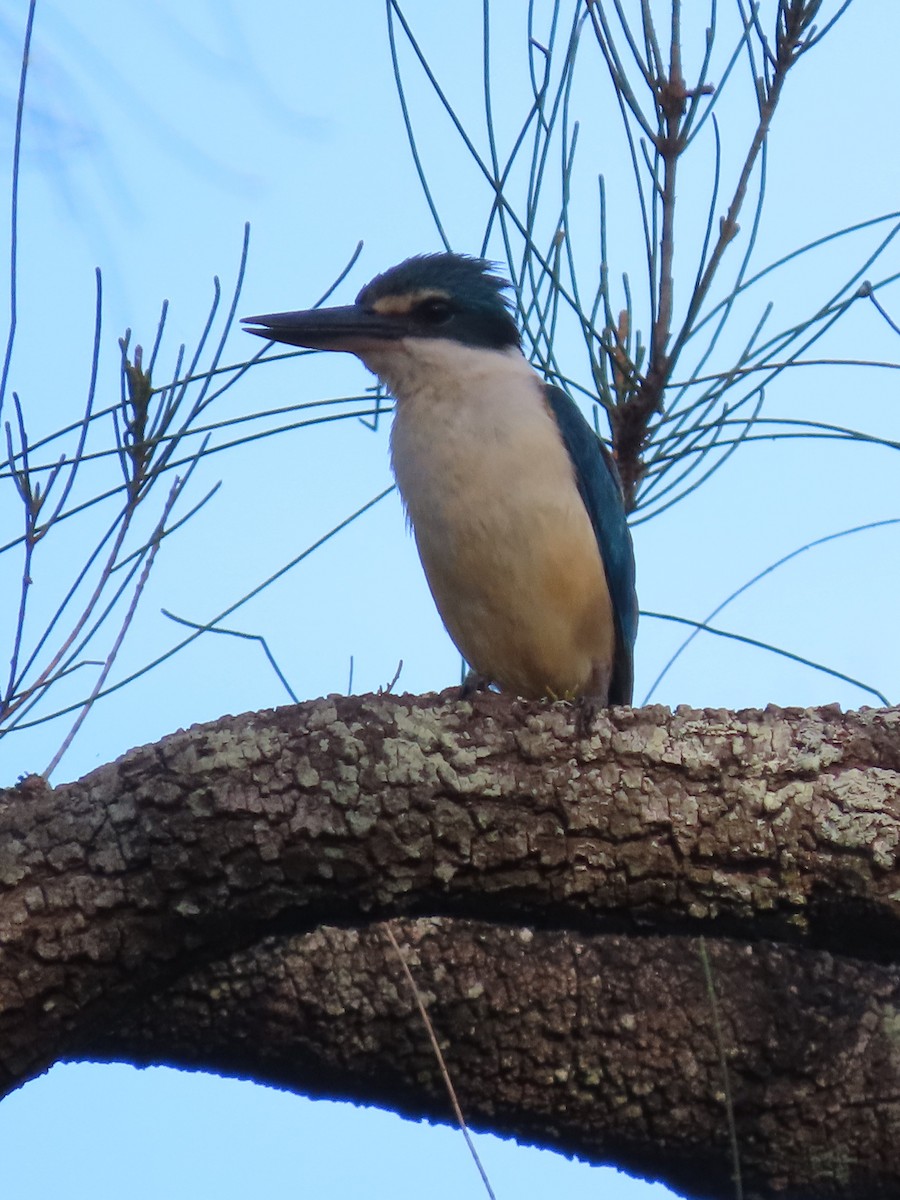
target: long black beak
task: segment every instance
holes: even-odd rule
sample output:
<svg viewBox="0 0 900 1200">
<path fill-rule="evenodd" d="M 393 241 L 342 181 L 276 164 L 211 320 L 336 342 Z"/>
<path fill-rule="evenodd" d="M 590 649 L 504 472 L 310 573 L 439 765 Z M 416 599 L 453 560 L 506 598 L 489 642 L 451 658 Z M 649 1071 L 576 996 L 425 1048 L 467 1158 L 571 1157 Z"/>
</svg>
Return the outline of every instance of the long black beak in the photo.
<svg viewBox="0 0 900 1200">
<path fill-rule="evenodd" d="M 397 314 L 383 315 L 356 305 L 262 315 L 241 319 L 247 332 L 271 340 L 312 349 L 343 351 L 357 353 L 405 336 L 408 331 L 407 322 Z"/>
</svg>

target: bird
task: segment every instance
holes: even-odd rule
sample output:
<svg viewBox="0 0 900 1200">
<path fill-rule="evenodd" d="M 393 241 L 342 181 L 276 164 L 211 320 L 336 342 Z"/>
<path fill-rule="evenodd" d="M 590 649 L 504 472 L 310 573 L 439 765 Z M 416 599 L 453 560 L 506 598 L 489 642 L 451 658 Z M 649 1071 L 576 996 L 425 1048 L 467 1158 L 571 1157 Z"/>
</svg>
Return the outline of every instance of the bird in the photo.
<svg viewBox="0 0 900 1200">
<path fill-rule="evenodd" d="M 601 707 L 632 703 L 634 646 L 638 619 L 633 548 L 615 461 L 570 395 L 541 377 L 524 355 L 506 279 L 485 258 L 444 252 L 416 255 L 379 274 L 361 289 L 354 304 L 244 318 L 246 332 L 287 345 L 354 354 L 381 380 L 396 400 L 390 443 L 392 469 L 435 604 L 451 638 L 471 669 L 465 688 L 493 686 L 526 699 L 574 700 L 586 708 L 589 721 Z"/>
</svg>

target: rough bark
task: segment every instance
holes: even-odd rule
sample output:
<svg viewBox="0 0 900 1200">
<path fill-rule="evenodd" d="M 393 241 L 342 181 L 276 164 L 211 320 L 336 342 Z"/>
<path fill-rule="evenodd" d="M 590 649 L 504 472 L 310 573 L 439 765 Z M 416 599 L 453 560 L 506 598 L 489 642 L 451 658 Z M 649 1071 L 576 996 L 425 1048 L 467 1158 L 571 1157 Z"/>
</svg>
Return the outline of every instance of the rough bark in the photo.
<svg viewBox="0 0 900 1200">
<path fill-rule="evenodd" d="M 378 919 L 443 917 L 402 924 L 470 1121 L 663 1178 L 697 1196 L 732 1196 L 732 1157 L 723 1094 L 730 1087 L 746 1196 L 891 1197 L 900 1193 L 900 867 L 900 712 L 615 710 L 602 714 L 591 738 L 577 739 L 567 707 L 515 704 L 487 694 L 463 705 L 443 697 L 347 697 L 220 721 L 142 748 L 74 783 L 50 790 L 34 779 L 3 795 L 0 809 L 0 1079 L 7 1090 L 60 1057 L 122 1057 L 235 1071 L 316 1093 L 354 1097 L 440 1118 L 448 1108 Z M 719 1025 L 697 945 L 706 937 Z"/>
</svg>

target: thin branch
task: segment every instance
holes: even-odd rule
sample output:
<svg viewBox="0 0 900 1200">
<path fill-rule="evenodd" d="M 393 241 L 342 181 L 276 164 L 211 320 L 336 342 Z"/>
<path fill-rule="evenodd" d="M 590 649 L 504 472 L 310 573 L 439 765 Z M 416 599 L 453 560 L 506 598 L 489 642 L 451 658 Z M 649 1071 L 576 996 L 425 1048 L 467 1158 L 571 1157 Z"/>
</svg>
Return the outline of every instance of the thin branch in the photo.
<svg viewBox="0 0 900 1200">
<path fill-rule="evenodd" d="M 491 1200 L 496 1200 L 491 1184 L 472 1140 L 461 1110 L 449 1072 L 421 994 L 394 934 L 391 922 L 385 922 L 382 926 L 398 960 L 426 1031 L 444 1082 L 456 1120 L 480 1175 L 486 1191 Z"/>
<path fill-rule="evenodd" d="M 182 481 L 176 478 L 171 489 L 162 515 L 153 536 L 151 548 L 128 609 L 125 614 L 120 629 L 91 691 L 66 737 L 42 774 L 45 779 L 49 779 L 74 739 L 101 692 L 105 681 L 114 663 L 128 630 L 131 625 L 139 602 L 152 568 L 167 518 L 182 488 Z"/>
<path fill-rule="evenodd" d="M 671 656 L 650 686 L 641 703 L 643 707 L 648 704 L 657 688 L 679 658 L 702 630 L 736 599 L 759 582 L 805 552 L 838 539 L 874 529 L 900 525 L 900 518 L 888 518 L 832 533 L 804 544 L 770 564 L 736 589 L 715 607 L 706 617 L 685 639 Z"/>
<path fill-rule="evenodd" d="M 698 941 L 699 951 L 710 1009 L 722 1080 L 722 1085 L 732 1158 L 732 1173 L 735 1200 L 743 1200 L 744 1196 L 739 1148 L 734 1112 L 734 1108 L 724 1036 L 712 971 L 705 939 L 702 934 Z"/>
<path fill-rule="evenodd" d="M 750 637 L 715 628 L 704 622 L 669 614 L 642 610 L 639 615 L 645 619 L 657 619 L 691 626 L 700 631 L 762 649 L 779 656 L 798 663 L 857 687 L 876 698 L 880 705 L 890 707 L 891 703 L 883 693 L 855 678 L 827 667 L 822 664 L 772 645 Z"/>
<path fill-rule="evenodd" d="M 365 513 L 396 490 L 391 486 L 383 490 L 335 526 L 287 563 L 216 616 L 166 651 L 137 670 L 97 694 L 96 699 L 102 698 L 128 685 L 170 659 L 208 630 L 215 626 L 285 575 Z M 19 724 L 18 729 L 30 728 L 77 710 L 81 704 L 67 706 L 52 713 Z"/>
<path fill-rule="evenodd" d="M 244 631 L 214 627 L 208 624 L 202 625 L 172 613 L 164 607 L 161 611 L 164 616 L 177 623 L 196 630 L 201 633 L 208 632 L 256 642 L 261 648 L 276 675 L 293 703 L 300 703 L 300 699 L 291 687 L 286 677 L 277 662 L 269 647 L 266 639 L 263 635 L 248 633 Z M 352 680 L 352 659 L 351 661 L 351 682 Z"/>
<path fill-rule="evenodd" d="M 6 393 L 17 324 L 17 266 L 18 244 L 18 208 L 21 141 L 27 76 L 30 59 L 30 51 L 36 5 L 36 0 L 30 0 L 26 21 L 20 72 L 16 112 L 11 189 L 10 226 L 10 306 L 9 327 L 0 383 L 0 417 L 2 413 Z"/>
</svg>

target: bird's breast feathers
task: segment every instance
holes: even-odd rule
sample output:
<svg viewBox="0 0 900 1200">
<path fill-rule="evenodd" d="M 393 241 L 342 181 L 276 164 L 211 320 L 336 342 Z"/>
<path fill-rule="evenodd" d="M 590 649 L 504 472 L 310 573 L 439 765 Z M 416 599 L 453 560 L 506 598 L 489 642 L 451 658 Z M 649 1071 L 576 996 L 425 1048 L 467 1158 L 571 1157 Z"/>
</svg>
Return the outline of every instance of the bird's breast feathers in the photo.
<svg viewBox="0 0 900 1200">
<path fill-rule="evenodd" d="M 391 440 L 392 464 L 436 604 L 452 638 L 472 667 L 507 689 L 531 696 L 578 694 L 590 685 L 591 675 L 608 668 L 614 655 L 615 639 L 609 594 L 594 530 L 577 487 L 573 466 L 545 397 L 542 382 L 518 349 L 501 351 L 472 348 L 443 340 L 408 340 L 404 346 L 365 360 L 386 382 L 398 400 Z"/>
</svg>

